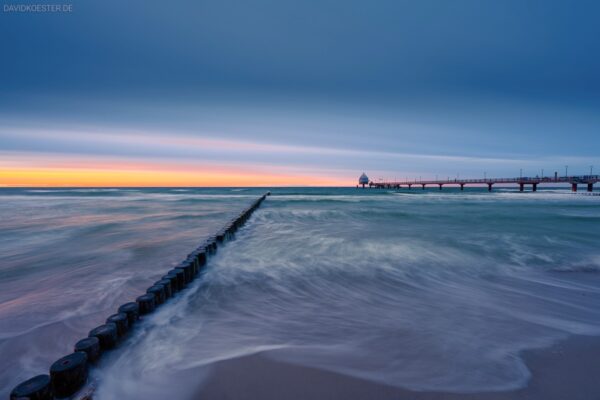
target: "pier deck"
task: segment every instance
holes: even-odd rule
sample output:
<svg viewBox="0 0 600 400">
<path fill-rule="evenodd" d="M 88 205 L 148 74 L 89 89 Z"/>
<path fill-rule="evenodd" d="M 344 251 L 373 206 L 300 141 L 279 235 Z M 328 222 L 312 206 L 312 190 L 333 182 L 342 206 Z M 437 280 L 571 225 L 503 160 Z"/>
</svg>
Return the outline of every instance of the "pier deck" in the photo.
<svg viewBox="0 0 600 400">
<path fill-rule="evenodd" d="M 600 182 L 600 175 L 582 175 L 580 176 L 528 177 L 506 178 L 463 179 L 429 180 L 409 180 L 399 181 L 369 182 L 369 187 L 376 188 L 399 189 L 403 187 L 410 189 L 414 186 L 421 186 L 422 190 L 427 186 L 437 185 L 441 191 L 444 185 L 454 185 L 459 186 L 463 191 L 465 185 L 487 185 L 488 191 L 492 191 L 493 184 L 519 184 L 519 191 L 524 191 L 526 185 L 531 185 L 532 191 L 536 191 L 539 184 L 549 184 L 566 183 L 571 185 L 571 191 L 576 192 L 579 184 L 587 185 L 587 192 L 592 192 L 594 184 Z"/>
</svg>

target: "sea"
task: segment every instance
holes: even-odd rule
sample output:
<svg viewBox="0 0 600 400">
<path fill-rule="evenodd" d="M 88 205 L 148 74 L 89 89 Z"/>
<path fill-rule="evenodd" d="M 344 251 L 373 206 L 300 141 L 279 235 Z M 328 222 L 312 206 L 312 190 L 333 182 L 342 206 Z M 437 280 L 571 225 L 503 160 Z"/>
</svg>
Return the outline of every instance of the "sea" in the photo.
<svg viewBox="0 0 600 400">
<path fill-rule="evenodd" d="M 22 380 L 47 372 L 53 361 L 71 352 L 75 343 L 117 310 L 120 304 L 132 301 L 206 239 L 268 189 L 271 193 L 248 222 L 210 258 L 201 277 L 137 326 L 128 339 L 101 361 L 92 373 L 96 400 L 192 398 L 216 362 L 259 353 L 279 361 L 308 366 L 408 389 L 464 393 L 510 390 L 526 386 L 531 374 L 521 355 L 526 350 L 546 348 L 573 335 L 600 335 L 600 197 L 570 193 L 566 188 L 543 188 L 535 193 L 495 187 L 490 194 L 485 188 L 406 190 L 348 188 L 133 188 L 95 189 L 69 188 L 0 188 L 0 398 L 7 398 L 11 389 Z"/>
</svg>

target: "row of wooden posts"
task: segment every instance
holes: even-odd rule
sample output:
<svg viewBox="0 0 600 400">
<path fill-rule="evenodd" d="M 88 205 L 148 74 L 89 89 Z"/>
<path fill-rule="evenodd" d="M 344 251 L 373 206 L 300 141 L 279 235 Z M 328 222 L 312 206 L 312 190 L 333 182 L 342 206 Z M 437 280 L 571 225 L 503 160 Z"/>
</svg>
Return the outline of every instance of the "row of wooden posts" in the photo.
<svg viewBox="0 0 600 400">
<path fill-rule="evenodd" d="M 10 400 L 50 400 L 68 398 L 76 394 L 87 382 L 89 369 L 107 352 L 115 348 L 128 334 L 138 322 L 183 289 L 195 279 L 206 264 L 208 256 L 215 253 L 218 245 L 231 237 L 248 219 L 270 193 L 267 192 L 231 221 L 215 235 L 205 241 L 182 262 L 174 268 L 170 270 L 133 302 L 121 305 L 116 313 L 107 318 L 106 323 L 91 330 L 88 336 L 75 344 L 74 352 L 57 360 L 50 368 L 49 373 L 36 376 L 21 383 L 14 388 L 10 395 Z"/>
</svg>

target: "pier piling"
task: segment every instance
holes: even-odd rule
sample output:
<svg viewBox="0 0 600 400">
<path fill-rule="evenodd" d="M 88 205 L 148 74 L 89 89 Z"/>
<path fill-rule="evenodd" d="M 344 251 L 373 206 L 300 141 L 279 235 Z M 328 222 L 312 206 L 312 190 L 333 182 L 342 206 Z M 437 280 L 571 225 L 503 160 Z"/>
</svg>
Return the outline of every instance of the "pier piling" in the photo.
<svg viewBox="0 0 600 400">
<path fill-rule="evenodd" d="M 141 296 L 139 296 L 136 300 L 136 301 L 139 307 L 139 314 L 142 316 L 150 313 L 154 310 L 156 306 L 155 299 L 155 295 L 153 294 L 145 294 Z"/>
<path fill-rule="evenodd" d="M 127 315 L 128 321 L 129 326 L 133 326 L 134 323 L 138 320 L 139 316 L 139 306 L 134 302 L 130 302 L 125 304 L 124 304 L 119 307 L 118 310 L 119 313 L 123 313 Z"/>
<path fill-rule="evenodd" d="M 53 391 L 56 397 L 62 398 L 70 396 L 77 392 L 85 383 L 87 379 L 88 373 L 87 356 L 85 352 L 75 352 L 60 359 L 53 363 L 50 369 L 50 374 Z"/>
<path fill-rule="evenodd" d="M 126 334 L 129 329 L 128 319 L 126 313 L 118 313 L 114 314 L 107 318 L 106 323 L 115 323 L 117 330 L 117 337 L 121 338 Z"/>
<path fill-rule="evenodd" d="M 170 279 L 162 279 L 156 282 L 155 281 L 155 285 L 159 285 L 163 286 L 165 294 L 165 301 L 173 296 L 173 292 L 172 288 L 171 281 Z"/>
<path fill-rule="evenodd" d="M 10 395 L 10 400 L 30 399 L 41 400 L 53 400 L 54 397 L 52 389 L 50 376 L 46 374 L 38 375 L 23 382 L 16 386 L 12 391 Z"/>
<path fill-rule="evenodd" d="M 166 300 L 164 287 L 161 285 L 154 285 L 147 289 L 147 293 L 150 294 L 154 295 L 154 299 L 156 306 L 163 304 Z"/>
<path fill-rule="evenodd" d="M 97 337 L 99 341 L 102 352 L 103 351 L 109 350 L 115 347 L 117 343 L 117 328 L 116 324 L 112 323 L 107 323 L 95 328 L 89 332 L 89 337 Z"/>
<path fill-rule="evenodd" d="M 76 343 L 74 347 L 74 352 L 85 352 L 89 363 L 94 363 L 99 359 L 101 354 L 100 343 L 97 337 L 89 337 L 81 340 Z"/>
</svg>

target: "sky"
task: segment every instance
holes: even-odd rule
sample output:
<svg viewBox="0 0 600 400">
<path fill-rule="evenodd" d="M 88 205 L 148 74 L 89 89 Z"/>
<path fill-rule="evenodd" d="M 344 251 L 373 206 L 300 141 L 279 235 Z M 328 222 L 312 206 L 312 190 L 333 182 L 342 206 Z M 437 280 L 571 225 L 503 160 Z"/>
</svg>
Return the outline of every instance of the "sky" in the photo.
<svg viewBox="0 0 600 400">
<path fill-rule="evenodd" d="M 600 24 L 596 23 L 600 8 L 598 1 L 464 1 L 342 0 L 162 1 L 139 0 L 72 1 L 72 13 L 0 12 L 0 186 L 354 186 L 363 170 L 372 180 L 501 177 L 530 176 L 555 173 L 588 174 L 592 165 L 600 172 Z"/>
</svg>

